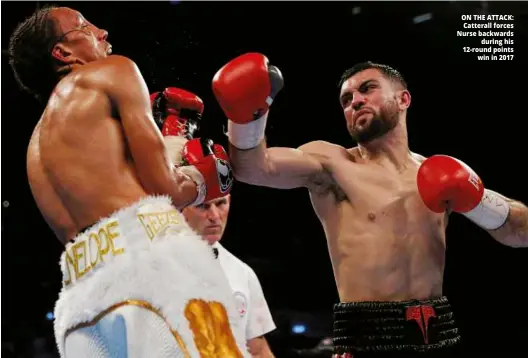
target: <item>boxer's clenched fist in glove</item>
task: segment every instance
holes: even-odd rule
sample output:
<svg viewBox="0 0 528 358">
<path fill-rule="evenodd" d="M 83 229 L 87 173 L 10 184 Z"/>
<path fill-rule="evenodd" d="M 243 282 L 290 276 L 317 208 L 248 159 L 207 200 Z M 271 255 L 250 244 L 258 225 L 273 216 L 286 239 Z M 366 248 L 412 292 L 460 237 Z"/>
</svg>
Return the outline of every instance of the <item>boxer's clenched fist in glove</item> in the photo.
<svg viewBox="0 0 528 358">
<path fill-rule="evenodd" d="M 191 139 L 194 131 L 197 127 L 197 123 L 201 118 L 204 108 L 203 101 L 196 95 L 185 90 L 174 87 L 169 87 L 161 92 L 156 92 L 150 95 L 153 111 L 155 121 L 164 136 L 182 136 Z"/>
<path fill-rule="evenodd" d="M 230 193 L 233 183 L 233 178 L 231 166 L 225 149 L 220 144 L 215 144 L 210 140 L 199 138 L 195 138 L 185 143 L 182 154 L 183 162 L 183 166 L 178 169 L 188 175 L 197 183 L 199 190 L 199 194 L 193 205 L 198 205 L 204 202 L 222 197 Z"/>
<path fill-rule="evenodd" d="M 156 92 L 150 95 L 154 119 L 164 137 L 164 141 L 174 164 L 179 165 L 181 161 L 181 152 L 184 144 L 188 139 L 192 139 L 194 132 L 198 126 L 198 122 L 201 118 L 204 108 L 203 101 L 196 95 L 185 90 L 173 87 L 169 87 L 161 92 Z"/>
<path fill-rule="evenodd" d="M 283 88 L 283 79 L 280 70 L 276 67 L 270 65 L 268 60 L 264 55 L 257 53 L 247 53 L 232 60 L 221 68 L 215 75 L 212 82 L 213 91 L 218 102 L 228 119 L 228 136 L 232 145 L 240 149 L 248 149 L 256 147 L 264 138 L 267 117 L 269 108 L 277 94 Z"/>
<path fill-rule="evenodd" d="M 482 181 L 473 170 L 464 163 L 452 157 L 444 155 L 434 155 L 424 161 L 418 170 L 417 183 L 419 192 L 425 204 L 430 210 L 440 213 L 450 209 L 467 217 L 481 227 L 488 230 L 496 229 L 503 225 L 509 214 L 509 204 L 497 194 L 484 188 Z"/>
</svg>

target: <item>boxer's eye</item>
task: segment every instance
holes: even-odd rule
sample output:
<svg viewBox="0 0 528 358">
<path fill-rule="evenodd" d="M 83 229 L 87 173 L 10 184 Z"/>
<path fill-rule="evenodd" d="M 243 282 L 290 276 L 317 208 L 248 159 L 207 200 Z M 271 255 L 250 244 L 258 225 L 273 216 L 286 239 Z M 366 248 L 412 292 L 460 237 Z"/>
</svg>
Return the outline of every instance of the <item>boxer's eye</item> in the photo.
<svg viewBox="0 0 528 358">
<path fill-rule="evenodd" d="M 343 108 L 348 106 L 350 103 L 352 99 L 352 97 L 350 96 L 346 96 L 341 99 L 341 104 Z"/>
<path fill-rule="evenodd" d="M 90 25 L 88 24 L 84 24 L 80 26 L 79 30 L 87 34 L 92 34 L 93 32 L 92 30 L 91 32 Z"/>
<path fill-rule="evenodd" d="M 371 83 L 368 83 L 361 86 L 360 85 L 359 92 L 362 93 L 366 93 L 370 91 L 376 87 L 375 85 Z"/>
</svg>

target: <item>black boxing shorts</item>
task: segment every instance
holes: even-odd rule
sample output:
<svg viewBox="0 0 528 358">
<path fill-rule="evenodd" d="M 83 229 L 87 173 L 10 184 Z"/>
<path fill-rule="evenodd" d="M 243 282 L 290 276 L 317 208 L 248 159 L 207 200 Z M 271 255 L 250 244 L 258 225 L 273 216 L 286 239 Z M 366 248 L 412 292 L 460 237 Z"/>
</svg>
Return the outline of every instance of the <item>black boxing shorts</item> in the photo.
<svg viewBox="0 0 528 358">
<path fill-rule="evenodd" d="M 442 297 L 438 299 L 422 301 L 374 302 L 361 302 L 341 303 L 334 305 L 334 329 L 333 334 L 334 358 L 389 357 L 447 357 L 459 350 L 460 338 L 458 330 L 455 324 L 452 309 L 446 297 Z"/>
</svg>

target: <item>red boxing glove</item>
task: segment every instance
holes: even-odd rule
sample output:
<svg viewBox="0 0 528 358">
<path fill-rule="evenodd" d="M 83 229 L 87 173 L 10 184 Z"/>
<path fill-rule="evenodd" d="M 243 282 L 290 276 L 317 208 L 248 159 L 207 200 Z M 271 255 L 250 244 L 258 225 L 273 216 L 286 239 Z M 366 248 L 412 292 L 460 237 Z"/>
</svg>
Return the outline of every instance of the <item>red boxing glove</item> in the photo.
<svg viewBox="0 0 528 358">
<path fill-rule="evenodd" d="M 150 95 L 155 122 L 158 126 L 163 136 L 180 136 L 191 139 L 195 130 L 197 129 L 197 123 L 201 118 L 204 108 L 203 101 L 196 95 L 185 90 L 173 87 L 168 87 L 162 92 L 156 92 Z"/>
<path fill-rule="evenodd" d="M 247 53 L 232 60 L 221 68 L 215 75 L 212 82 L 212 89 L 220 106 L 228 118 L 228 136 L 231 143 L 236 147 L 242 149 L 254 148 L 263 140 L 269 108 L 278 92 L 282 89 L 284 84 L 282 74 L 277 67 L 269 65 L 269 61 L 264 55 L 257 53 Z"/>
<path fill-rule="evenodd" d="M 489 190 L 485 189 L 481 180 L 474 171 L 461 161 L 447 155 L 434 155 L 424 161 L 419 168 L 417 176 L 417 184 L 419 193 L 427 207 L 431 210 L 438 213 L 444 212 L 449 207 L 454 211 L 464 215 L 481 227 L 488 230 L 496 229 L 503 225 L 509 215 L 509 205 L 501 196 Z"/>
<path fill-rule="evenodd" d="M 199 194 L 193 205 L 198 205 L 204 202 L 228 195 L 232 189 L 233 181 L 232 171 L 227 154 L 223 147 L 208 140 L 197 138 L 188 141 L 184 146 L 182 156 L 185 167 L 179 167 L 182 171 L 190 176 L 197 184 L 199 188 Z"/>
</svg>

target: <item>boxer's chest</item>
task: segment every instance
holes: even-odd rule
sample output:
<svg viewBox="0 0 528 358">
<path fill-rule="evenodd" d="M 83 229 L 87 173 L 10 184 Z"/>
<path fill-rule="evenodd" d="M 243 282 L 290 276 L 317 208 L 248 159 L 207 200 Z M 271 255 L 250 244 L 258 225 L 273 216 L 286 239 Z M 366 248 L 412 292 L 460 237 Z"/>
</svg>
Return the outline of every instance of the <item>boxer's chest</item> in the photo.
<svg viewBox="0 0 528 358">
<path fill-rule="evenodd" d="M 419 195 L 416 178 L 419 165 L 413 163 L 403 170 L 399 171 L 388 169 L 376 164 L 360 164 L 351 162 L 337 167 L 334 171 L 334 178 L 340 195 L 349 202 L 359 217 L 364 216 L 369 222 L 392 221 L 392 227 L 402 226 L 403 230 L 408 229 L 408 224 L 419 221 L 423 225 L 428 224 L 435 226 L 443 224 L 443 214 L 437 214 L 427 209 Z"/>
</svg>

